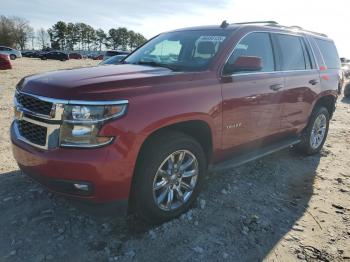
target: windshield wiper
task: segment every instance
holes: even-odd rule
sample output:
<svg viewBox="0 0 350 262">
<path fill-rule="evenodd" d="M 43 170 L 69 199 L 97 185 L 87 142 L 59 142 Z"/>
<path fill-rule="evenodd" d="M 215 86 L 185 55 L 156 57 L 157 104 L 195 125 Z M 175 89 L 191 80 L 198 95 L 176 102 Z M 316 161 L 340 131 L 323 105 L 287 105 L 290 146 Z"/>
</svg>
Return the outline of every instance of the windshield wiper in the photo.
<svg viewBox="0 0 350 262">
<path fill-rule="evenodd" d="M 173 71 L 178 71 L 178 68 L 176 66 L 165 64 L 158 63 L 154 61 L 140 61 L 137 63 L 134 64 L 143 65 L 147 65 L 155 67 L 161 67 L 169 69 Z"/>
</svg>

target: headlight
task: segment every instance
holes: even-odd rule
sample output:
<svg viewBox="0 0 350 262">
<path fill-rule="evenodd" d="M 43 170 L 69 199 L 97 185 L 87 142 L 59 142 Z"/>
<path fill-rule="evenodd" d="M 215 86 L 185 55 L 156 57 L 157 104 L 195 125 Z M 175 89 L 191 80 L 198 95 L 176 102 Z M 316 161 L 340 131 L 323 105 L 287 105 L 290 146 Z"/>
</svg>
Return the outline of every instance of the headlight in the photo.
<svg viewBox="0 0 350 262">
<path fill-rule="evenodd" d="M 99 136 L 99 132 L 103 124 L 106 120 L 119 118 L 126 113 L 127 103 L 123 104 L 101 105 L 74 105 L 68 104 L 64 106 L 63 122 L 60 133 L 60 145 L 64 147 L 96 147 L 108 144 L 115 138 L 112 137 Z"/>
</svg>

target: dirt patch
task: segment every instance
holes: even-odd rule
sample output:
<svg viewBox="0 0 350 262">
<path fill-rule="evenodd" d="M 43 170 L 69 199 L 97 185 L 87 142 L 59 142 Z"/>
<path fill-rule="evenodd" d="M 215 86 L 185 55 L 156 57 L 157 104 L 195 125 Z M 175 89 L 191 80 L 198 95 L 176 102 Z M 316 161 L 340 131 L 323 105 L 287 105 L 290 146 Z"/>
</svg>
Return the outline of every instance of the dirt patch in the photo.
<svg viewBox="0 0 350 262">
<path fill-rule="evenodd" d="M 22 59 L 14 61 L 14 70 L 0 72 L 1 97 L 0 102 L 0 200 L 0 261 L 195 261 L 350 261 L 350 100 L 340 99 L 337 105 L 337 110 L 331 123 L 329 136 L 321 154 L 309 157 L 302 157 L 292 150 L 286 150 L 232 170 L 216 174 L 209 174 L 196 207 L 177 219 L 156 227 L 151 227 L 131 218 L 121 217 L 111 205 L 96 206 L 66 199 L 51 193 L 20 173 L 16 164 L 12 157 L 8 131 L 12 117 L 12 97 L 16 83 L 25 75 L 56 69 L 95 65 L 95 61 L 87 60 L 62 62 L 56 61 L 41 61 L 37 59 Z"/>
</svg>

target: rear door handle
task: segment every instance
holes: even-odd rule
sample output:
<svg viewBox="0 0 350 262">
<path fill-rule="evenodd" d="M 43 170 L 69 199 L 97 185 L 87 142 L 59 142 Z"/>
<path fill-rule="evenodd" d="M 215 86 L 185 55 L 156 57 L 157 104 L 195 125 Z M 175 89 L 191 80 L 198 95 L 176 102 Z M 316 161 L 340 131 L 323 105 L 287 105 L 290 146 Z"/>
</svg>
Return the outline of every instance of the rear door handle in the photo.
<svg viewBox="0 0 350 262">
<path fill-rule="evenodd" d="M 283 84 L 274 84 L 270 86 L 270 89 L 274 91 L 278 91 L 280 89 L 284 87 Z"/>
<path fill-rule="evenodd" d="M 319 83 L 320 82 L 316 79 L 313 79 L 308 82 L 312 85 L 315 85 Z"/>
</svg>

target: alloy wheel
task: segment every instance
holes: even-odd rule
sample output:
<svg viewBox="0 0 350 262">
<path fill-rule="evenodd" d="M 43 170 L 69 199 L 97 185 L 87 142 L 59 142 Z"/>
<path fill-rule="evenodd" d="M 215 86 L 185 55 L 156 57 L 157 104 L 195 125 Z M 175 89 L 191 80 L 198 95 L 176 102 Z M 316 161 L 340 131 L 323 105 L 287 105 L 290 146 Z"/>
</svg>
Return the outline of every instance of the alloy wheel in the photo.
<svg viewBox="0 0 350 262">
<path fill-rule="evenodd" d="M 159 208 L 165 211 L 169 211 L 174 210 L 182 206 L 188 202 L 195 188 L 197 183 L 199 170 L 197 158 L 188 150 L 179 150 L 169 155 L 161 164 L 158 169 L 154 178 L 153 185 L 153 197 L 156 204 Z"/>
<path fill-rule="evenodd" d="M 310 142 L 310 144 L 313 149 L 317 149 L 322 143 L 325 137 L 327 126 L 327 119 L 325 115 L 323 114 L 321 114 L 315 119 L 313 127 L 311 131 Z"/>
</svg>

